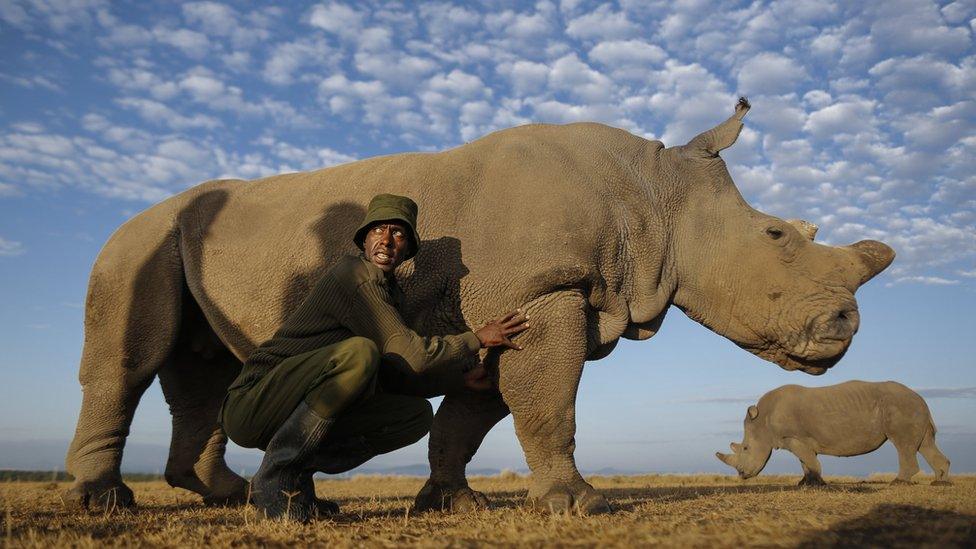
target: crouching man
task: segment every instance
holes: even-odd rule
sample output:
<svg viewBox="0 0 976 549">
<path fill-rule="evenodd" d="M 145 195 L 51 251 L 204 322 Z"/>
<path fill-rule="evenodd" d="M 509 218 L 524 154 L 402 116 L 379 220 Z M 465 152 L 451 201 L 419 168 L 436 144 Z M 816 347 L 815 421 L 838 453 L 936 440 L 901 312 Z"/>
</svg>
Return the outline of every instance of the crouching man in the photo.
<svg viewBox="0 0 976 549">
<path fill-rule="evenodd" d="M 332 474 L 347 471 L 374 457 L 414 443 L 428 432 L 434 417 L 428 400 L 397 392 L 415 392 L 418 384 L 435 388 L 427 393 L 446 393 L 450 388 L 490 389 L 491 381 L 482 366 L 464 371 L 480 348 L 499 346 L 519 349 L 509 338 L 527 329 L 527 318 L 519 311 L 510 312 L 474 332 L 443 336 L 420 336 L 406 325 L 397 308 L 402 298 L 393 273 L 398 265 L 416 253 L 420 243 L 416 230 L 417 205 L 407 197 L 384 194 L 375 196 L 353 241 L 364 253 L 343 258 L 318 281 L 310 293 L 272 337 L 251 354 L 230 389 L 221 411 L 221 422 L 229 438 L 241 446 L 265 449 L 265 456 L 251 483 L 252 502 L 269 517 L 285 517 L 303 522 L 320 513 L 338 513 L 338 505 L 315 497 L 312 475 L 318 471 Z"/>
</svg>

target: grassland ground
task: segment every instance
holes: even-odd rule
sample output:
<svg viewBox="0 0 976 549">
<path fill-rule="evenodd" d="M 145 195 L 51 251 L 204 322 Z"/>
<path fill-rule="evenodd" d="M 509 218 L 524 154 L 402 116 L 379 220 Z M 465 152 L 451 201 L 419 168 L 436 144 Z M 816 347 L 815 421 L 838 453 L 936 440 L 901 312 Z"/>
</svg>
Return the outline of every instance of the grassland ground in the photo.
<svg viewBox="0 0 976 549">
<path fill-rule="evenodd" d="M 423 478 L 363 476 L 316 481 L 317 494 L 340 502 L 341 515 L 304 525 L 260 518 L 253 506 L 219 508 L 203 506 L 196 494 L 168 487 L 163 481 L 131 482 L 139 505 L 134 511 L 86 512 L 67 509 L 59 496 L 66 482 L 6 482 L 0 485 L 2 500 L 0 538 L 4 547 L 105 546 L 282 546 L 303 545 L 390 547 L 553 546 L 838 546 L 976 546 L 976 476 L 955 476 L 951 487 L 928 486 L 930 478 L 920 477 L 912 487 L 887 485 L 893 475 L 874 475 L 866 479 L 828 477 L 829 487 L 803 489 L 795 485 L 799 477 L 763 476 L 747 481 L 720 475 L 666 475 L 591 477 L 589 481 L 608 496 L 616 512 L 604 516 L 547 515 L 520 507 L 528 487 L 528 478 L 512 474 L 496 476 L 471 478 L 472 487 L 490 494 L 494 509 L 464 514 L 409 513 L 413 497 L 423 483 Z"/>
</svg>

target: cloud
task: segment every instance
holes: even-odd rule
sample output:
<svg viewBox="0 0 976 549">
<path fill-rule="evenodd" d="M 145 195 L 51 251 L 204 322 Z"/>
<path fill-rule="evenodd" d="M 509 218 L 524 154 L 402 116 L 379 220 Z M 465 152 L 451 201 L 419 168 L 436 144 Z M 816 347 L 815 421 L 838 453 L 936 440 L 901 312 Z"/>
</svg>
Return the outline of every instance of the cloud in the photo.
<svg viewBox="0 0 976 549">
<path fill-rule="evenodd" d="M 152 36 L 157 42 L 171 46 L 179 50 L 188 57 L 195 59 L 200 59 L 207 55 L 211 47 L 210 42 L 206 35 L 198 32 L 187 29 L 158 26 L 152 29 Z"/>
<path fill-rule="evenodd" d="M 21 193 L 18 188 L 11 184 L 0 182 L 0 197 L 8 196 L 19 196 Z"/>
<path fill-rule="evenodd" d="M 626 38 L 639 33 L 640 28 L 628 19 L 627 14 L 623 12 L 615 12 L 610 4 L 603 4 L 594 11 L 571 20 L 566 27 L 566 34 L 577 39 L 607 39 Z"/>
<path fill-rule="evenodd" d="M 976 398 L 976 387 L 954 387 L 952 388 L 924 388 L 915 390 L 918 394 L 925 398 Z"/>
<path fill-rule="evenodd" d="M 240 13 L 230 6 L 211 1 L 185 3 L 181 7 L 184 18 L 188 23 L 198 26 L 208 37 L 228 38 L 234 48 L 253 49 L 270 37 L 270 32 L 258 24 L 265 22 L 263 17 L 249 17 L 251 25 L 245 23 Z"/>
<path fill-rule="evenodd" d="M 66 184 L 62 174 L 85 168 L 111 173 L 103 159 L 118 154 L 119 173 L 140 166 L 151 170 L 151 193 L 114 175 L 107 185 L 121 197 L 171 193 L 185 172 L 174 152 L 182 141 L 213 152 L 202 172 L 253 177 L 330 161 L 315 151 L 329 149 L 341 155 L 447 148 L 504 127 L 531 122 L 601 121 L 674 146 L 728 118 L 738 93 L 749 93 L 754 106 L 736 146 L 722 153 L 748 201 L 769 212 L 818 222 L 824 243 L 877 237 L 897 247 L 898 261 L 882 276 L 897 284 L 974 283 L 958 273 L 972 268 L 976 247 L 965 240 L 976 225 L 976 112 L 970 91 L 976 86 L 976 63 L 969 25 L 976 11 L 969 3 L 895 3 L 862 7 L 836 1 L 811 6 L 792 0 L 719 7 L 705 0 L 684 0 L 675 3 L 543 1 L 527 4 L 392 3 L 366 7 L 359 3 L 325 0 L 307 7 L 298 19 L 287 9 L 272 7 L 245 10 L 219 0 L 197 0 L 149 12 L 120 10 L 107 3 L 79 0 L 51 8 L 48 2 L 9 2 L 0 6 L 2 25 L 21 36 L 18 53 L 38 68 L 6 70 L 1 82 L 18 97 L 67 85 L 51 67 L 83 62 L 105 99 L 83 115 L 72 117 L 63 109 L 24 114 L 60 131 L 12 129 L 7 133 L 45 136 L 43 147 L 55 147 L 57 135 L 67 139 L 77 157 L 52 155 L 40 149 L 24 157 L 25 147 L 2 159 L 6 184 L 21 192 Z M 296 135 L 295 151 L 256 141 L 267 136 Z M 53 30 L 55 12 L 79 16 Z M 85 188 L 108 193 L 89 176 Z M 891 37 L 906 32 L 903 44 Z"/>
<path fill-rule="evenodd" d="M 222 124 L 219 119 L 201 114 L 194 114 L 189 116 L 183 115 L 162 103 L 149 99 L 128 97 L 130 98 L 120 98 L 116 102 L 124 108 L 135 110 L 141 117 L 148 121 L 156 124 L 170 127 L 174 129 L 203 128 L 208 128 L 212 129 L 218 127 Z"/>
<path fill-rule="evenodd" d="M 513 62 L 504 62 L 496 66 L 496 71 L 501 75 L 509 80 L 515 94 L 521 97 L 534 95 L 543 91 L 548 80 L 549 70 L 548 65 L 525 60 L 520 60 Z"/>
<path fill-rule="evenodd" d="M 486 27 L 496 35 L 504 36 L 514 42 L 510 45 L 516 48 L 539 43 L 552 34 L 554 30 L 552 22 L 554 18 L 554 11 L 551 5 L 545 2 L 541 2 L 535 6 L 542 9 L 533 14 L 517 13 L 512 10 L 505 10 L 499 13 L 487 13 L 484 18 Z"/>
<path fill-rule="evenodd" d="M 21 242 L 8 240 L 0 236 L 0 256 L 14 256 L 21 255 L 26 252 Z"/>
<path fill-rule="evenodd" d="M 355 156 L 342 153 L 330 148 L 301 147 L 270 137 L 264 137 L 257 142 L 266 147 L 270 155 L 279 163 L 276 169 L 281 173 L 316 169 L 349 162 L 356 160 Z"/>
<path fill-rule="evenodd" d="M 407 89 L 415 87 L 423 78 L 438 70 L 438 63 L 428 58 L 397 52 L 372 52 L 360 51 L 353 56 L 356 69 L 360 72 L 381 81 L 394 88 Z"/>
<path fill-rule="evenodd" d="M 25 88 L 34 89 L 40 88 L 58 92 L 64 91 L 61 85 L 50 77 L 45 75 L 17 76 L 6 74 L 0 74 L 0 79 L 8 81 Z"/>
<path fill-rule="evenodd" d="M 972 32 L 965 27 L 951 27 L 944 24 L 943 16 L 935 2 L 919 2 L 912 0 L 893 0 L 870 5 L 866 15 L 871 19 L 870 36 L 872 45 L 884 52 L 915 54 L 929 52 L 937 52 L 943 54 L 959 54 L 972 47 Z"/>
<path fill-rule="evenodd" d="M 851 98 L 820 109 L 810 114 L 804 126 L 804 130 L 816 137 L 822 139 L 834 139 L 842 135 L 856 134 L 868 131 L 872 131 L 875 124 L 874 112 L 877 102 L 866 98 Z"/>
<path fill-rule="evenodd" d="M 580 60 L 575 53 L 560 58 L 553 63 L 549 73 L 548 81 L 550 88 L 589 103 L 600 103 L 610 99 L 614 87 L 609 78 Z"/>
<path fill-rule="evenodd" d="M 640 40 L 608 40 L 599 43 L 589 50 L 588 57 L 593 60 L 611 68 L 637 65 L 658 64 L 668 59 L 668 54 L 659 46 Z"/>
<path fill-rule="evenodd" d="M 363 13 L 344 4 L 333 2 L 316 5 L 310 11 L 307 18 L 310 25 L 345 38 L 351 38 L 355 36 L 363 25 L 365 17 Z"/>
<path fill-rule="evenodd" d="M 305 67 L 326 67 L 333 66 L 333 58 L 338 54 L 322 40 L 311 38 L 304 38 L 295 41 L 275 44 L 264 65 L 263 75 L 266 80 L 276 85 L 286 85 L 294 82 L 296 72 Z"/>
<path fill-rule="evenodd" d="M 808 78 L 806 71 L 796 60 L 777 53 L 763 52 L 746 61 L 738 73 L 738 90 L 745 94 L 761 94 L 772 95 L 786 93 L 796 89 L 800 81 Z"/>
<path fill-rule="evenodd" d="M 698 397 L 670 400 L 666 403 L 684 404 L 715 403 L 724 404 L 727 403 L 735 403 L 733 404 L 746 403 L 753 404 L 757 402 L 759 398 L 758 396 L 751 397 Z"/>
<path fill-rule="evenodd" d="M 74 28 L 91 26 L 95 18 L 95 13 L 106 4 L 103 0 L 74 0 L 69 2 L 65 1 L 25 1 L 21 2 L 11 1 L 0 2 L 0 19 L 14 27 L 23 30 L 34 29 L 39 26 L 46 26 L 58 33 L 62 33 Z"/>
</svg>

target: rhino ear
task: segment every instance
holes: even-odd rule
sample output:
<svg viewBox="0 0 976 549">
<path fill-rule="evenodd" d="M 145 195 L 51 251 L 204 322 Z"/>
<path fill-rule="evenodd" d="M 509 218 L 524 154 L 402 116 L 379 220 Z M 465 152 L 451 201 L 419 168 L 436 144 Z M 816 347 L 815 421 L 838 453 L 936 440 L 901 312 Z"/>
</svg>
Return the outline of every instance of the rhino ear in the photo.
<svg viewBox="0 0 976 549">
<path fill-rule="evenodd" d="M 811 241 L 813 241 L 818 230 L 819 229 L 817 225 L 801 219 L 791 219 L 786 221 L 806 238 Z"/>
<path fill-rule="evenodd" d="M 756 419 L 757 416 L 758 418 L 758 410 L 757 406 L 753 405 L 752 405 L 748 408 L 747 413 L 749 419 Z"/>
<path fill-rule="evenodd" d="M 736 140 L 743 126 L 742 119 L 751 107 L 746 97 L 740 97 L 733 115 L 723 123 L 698 135 L 684 147 L 711 157 L 717 156 L 719 152 L 731 146 Z"/>
</svg>

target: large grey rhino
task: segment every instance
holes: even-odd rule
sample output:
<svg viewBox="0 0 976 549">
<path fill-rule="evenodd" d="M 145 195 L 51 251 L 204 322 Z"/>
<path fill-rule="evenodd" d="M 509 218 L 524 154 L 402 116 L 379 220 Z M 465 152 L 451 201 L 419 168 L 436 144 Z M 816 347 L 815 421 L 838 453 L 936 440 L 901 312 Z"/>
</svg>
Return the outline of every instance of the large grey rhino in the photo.
<svg viewBox="0 0 976 549">
<path fill-rule="evenodd" d="M 804 474 L 799 485 L 822 485 L 821 468 L 817 455 L 854 456 L 873 452 L 889 439 L 896 448 L 899 459 L 899 471 L 894 483 L 908 483 L 919 470 L 917 453 L 921 453 L 936 475 L 933 485 L 948 485 L 949 461 L 935 444 L 936 428 L 924 399 L 906 386 L 896 382 L 867 382 L 854 380 L 831 386 L 812 388 L 795 385 L 785 385 L 764 394 L 756 404 L 748 407 L 744 423 L 745 433 L 743 444 L 731 443 L 733 454 L 716 453 L 716 457 L 739 472 L 740 477 L 746 479 L 758 475 L 766 465 L 773 449 L 787 449 L 799 458 Z"/>
<path fill-rule="evenodd" d="M 464 469 L 491 427 L 511 412 L 533 479 L 528 500 L 545 509 L 561 510 L 576 505 L 583 512 L 608 511 L 608 501 L 581 478 L 574 461 L 575 397 L 584 362 L 607 356 L 621 337 L 642 340 L 655 335 L 671 305 L 742 347 L 789 370 L 821 374 L 842 357 L 859 325 L 854 290 L 888 266 L 895 254 L 887 245 L 871 240 L 837 248 L 812 242 L 812 225 L 787 222 L 750 208 L 741 197 L 718 153 L 735 142 L 749 105 L 743 98 L 730 119 L 681 146 L 669 147 L 602 124 L 530 125 L 500 131 L 448 151 L 378 157 L 311 172 L 280 175 L 254 181 L 220 180 L 203 183 L 156 205 L 129 220 L 109 239 L 92 269 L 86 307 L 85 342 L 80 371 L 83 401 L 76 433 L 65 462 L 76 480 L 67 496 L 86 504 L 110 493 L 117 505 L 133 502 L 119 472 L 122 450 L 139 398 L 157 374 L 173 416 L 172 442 L 165 474 L 170 484 L 200 493 L 207 502 L 240 501 L 247 484 L 226 467 L 223 457 L 226 439 L 214 421 L 219 405 L 242 360 L 295 309 L 313 281 L 344 254 L 356 251 L 350 239 L 370 197 L 383 191 L 412 196 L 420 205 L 421 252 L 397 271 L 406 293 L 405 319 L 422 334 L 456 333 L 475 327 L 499 311 L 524 306 L 534 325 L 519 341 L 526 349 L 485 356 L 498 379 L 500 392 L 448 394 L 437 411 L 429 441 L 430 478 L 416 498 L 417 508 L 469 509 L 486 505 L 485 496 L 469 489 Z"/>
</svg>

